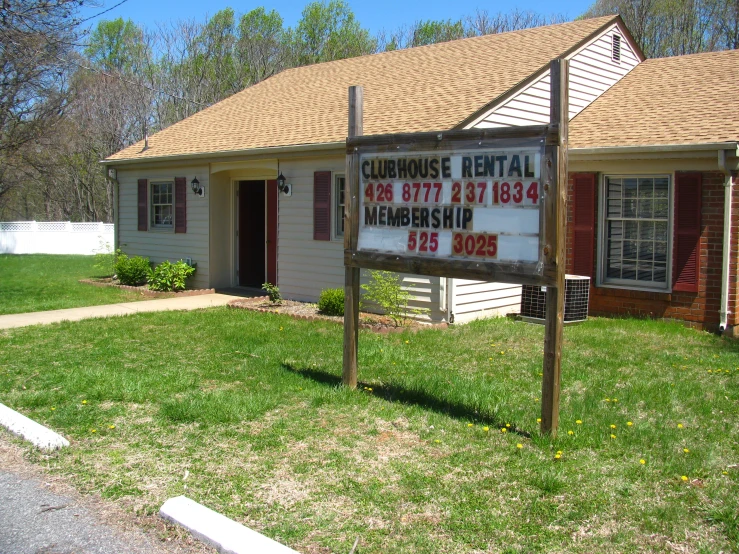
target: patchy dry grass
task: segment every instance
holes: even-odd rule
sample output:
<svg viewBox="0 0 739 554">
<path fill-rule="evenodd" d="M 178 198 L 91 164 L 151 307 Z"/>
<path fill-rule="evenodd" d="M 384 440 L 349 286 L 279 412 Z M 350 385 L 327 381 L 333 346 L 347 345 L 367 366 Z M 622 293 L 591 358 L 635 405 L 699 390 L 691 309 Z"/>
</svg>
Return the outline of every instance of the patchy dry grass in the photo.
<svg viewBox="0 0 739 554">
<path fill-rule="evenodd" d="M 184 494 L 305 553 L 348 552 L 358 535 L 362 552 L 711 552 L 739 550 L 739 344 L 675 325 L 644 321 L 596 319 L 565 330 L 560 436 L 555 440 L 538 435 L 542 328 L 498 319 L 449 329 L 388 336 L 360 335 L 360 390 L 340 388 L 342 328 L 327 323 L 295 321 L 278 315 L 216 309 L 202 312 L 148 314 L 0 333 L 0 400 L 66 434 L 73 447 L 43 461 L 55 472 L 68 476 L 82 491 L 99 492 L 138 514 L 153 514 L 168 497 Z"/>
</svg>

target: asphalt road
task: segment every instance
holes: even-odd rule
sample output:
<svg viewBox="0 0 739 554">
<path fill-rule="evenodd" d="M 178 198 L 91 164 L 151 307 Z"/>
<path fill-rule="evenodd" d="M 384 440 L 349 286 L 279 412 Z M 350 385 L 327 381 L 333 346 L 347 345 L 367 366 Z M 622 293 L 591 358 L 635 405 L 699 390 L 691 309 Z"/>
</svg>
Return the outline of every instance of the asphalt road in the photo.
<svg viewBox="0 0 739 554">
<path fill-rule="evenodd" d="M 167 552 L 141 532 L 124 533 L 100 521 L 96 517 L 72 498 L 55 494 L 42 482 L 34 478 L 25 478 L 13 473 L 8 473 L 0 470 L 0 554 L 47 554 L 150 553 Z"/>
</svg>

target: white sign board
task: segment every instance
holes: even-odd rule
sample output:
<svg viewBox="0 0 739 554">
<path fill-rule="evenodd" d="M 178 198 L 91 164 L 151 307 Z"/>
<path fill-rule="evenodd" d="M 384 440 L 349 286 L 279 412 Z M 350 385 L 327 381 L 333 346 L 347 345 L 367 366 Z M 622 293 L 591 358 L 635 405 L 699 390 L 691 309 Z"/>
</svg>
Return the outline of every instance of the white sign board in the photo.
<svg viewBox="0 0 739 554">
<path fill-rule="evenodd" d="M 494 262 L 538 262 L 540 258 L 540 207 L 542 203 L 541 166 L 542 149 L 534 147 L 527 149 L 488 149 L 484 150 L 387 153 L 366 153 L 359 156 L 359 221 L 357 250 L 450 260 L 470 259 Z"/>
</svg>

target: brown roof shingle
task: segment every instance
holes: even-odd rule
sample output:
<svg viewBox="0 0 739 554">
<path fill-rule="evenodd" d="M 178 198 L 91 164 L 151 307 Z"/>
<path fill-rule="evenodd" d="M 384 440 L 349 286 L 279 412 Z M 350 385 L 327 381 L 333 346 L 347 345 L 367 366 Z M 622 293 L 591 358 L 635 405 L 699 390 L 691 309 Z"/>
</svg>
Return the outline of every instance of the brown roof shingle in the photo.
<svg viewBox="0 0 739 554">
<path fill-rule="evenodd" d="M 569 148 L 616 147 L 679 144 L 692 144 L 735 141 L 739 140 L 739 49 L 666 58 L 651 59 L 643 62 L 572 120 L 569 131 Z"/>
<path fill-rule="evenodd" d="M 347 125 L 347 88 L 352 85 L 364 85 L 364 133 L 368 135 L 401 132 L 416 132 L 450 129 L 541 68 L 552 59 L 562 55 L 617 18 L 610 16 L 501 34 L 470 38 L 416 48 L 330 62 L 287 70 L 224 100 L 151 136 L 148 150 L 142 151 L 143 141 L 112 155 L 108 160 L 134 160 L 208 153 L 223 153 L 268 147 L 337 142 L 345 140 Z"/>
</svg>

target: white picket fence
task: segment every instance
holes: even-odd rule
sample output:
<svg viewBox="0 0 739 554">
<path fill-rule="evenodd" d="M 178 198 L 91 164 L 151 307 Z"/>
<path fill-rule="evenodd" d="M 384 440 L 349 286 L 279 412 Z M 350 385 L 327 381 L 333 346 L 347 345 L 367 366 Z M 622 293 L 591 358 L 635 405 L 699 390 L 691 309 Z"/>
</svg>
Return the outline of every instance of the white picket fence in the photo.
<svg viewBox="0 0 739 554">
<path fill-rule="evenodd" d="M 0 222 L 0 253 L 11 254 L 78 254 L 89 255 L 99 252 L 105 248 L 111 251 L 114 241 L 114 225 L 97 222 L 84 223 L 23 221 L 21 222 Z"/>
</svg>

